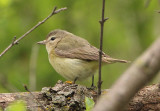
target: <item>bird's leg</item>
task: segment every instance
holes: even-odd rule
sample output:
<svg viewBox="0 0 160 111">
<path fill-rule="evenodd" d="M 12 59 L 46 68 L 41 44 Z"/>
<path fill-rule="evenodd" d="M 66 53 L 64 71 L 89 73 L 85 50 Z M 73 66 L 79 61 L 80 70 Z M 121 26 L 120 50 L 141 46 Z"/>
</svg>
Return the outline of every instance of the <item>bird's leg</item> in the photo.
<svg viewBox="0 0 160 111">
<path fill-rule="evenodd" d="M 94 74 L 92 77 L 92 82 L 91 87 L 94 87 Z"/>
<path fill-rule="evenodd" d="M 95 90 L 96 86 L 94 86 L 94 74 L 92 77 L 92 82 L 91 87 L 87 88 L 87 89 L 91 90 Z"/>
<path fill-rule="evenodd" d="M 76 80 L 77 82 L 78 77 L 76 77 L 73 82 L 75 85 Z"/>
</svg>

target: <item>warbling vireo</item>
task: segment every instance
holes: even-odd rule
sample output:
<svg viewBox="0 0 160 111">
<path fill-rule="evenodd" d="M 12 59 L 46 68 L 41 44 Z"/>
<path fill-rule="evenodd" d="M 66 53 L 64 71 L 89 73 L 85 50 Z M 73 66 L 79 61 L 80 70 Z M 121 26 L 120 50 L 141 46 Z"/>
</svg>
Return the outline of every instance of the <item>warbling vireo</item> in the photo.
<svg viewBox="0 0 160 111">
<path fill-rule="evenodd" d="M 46 39 L 36 43 L 46 45 L 46 47 L 48 54 L 50 64 L 52 65 L 55 70 L 65 78 L 68 80 L 76 81 L 77 79 L 79 80 L 83 80 L 93 75 L 98 68 L 99 53 L 99 49 L 91 45 L 90 44 L 88 41 L 82 38 L 75 35 L 64 30 L 57 29 L 49 33 Z M 102 55 L 102 64 L 109 64 L 117 62 L 126 63 L 128 62 L 125 60 L 116 59 L 112 58 L 103 52 Z"/>
</svg>

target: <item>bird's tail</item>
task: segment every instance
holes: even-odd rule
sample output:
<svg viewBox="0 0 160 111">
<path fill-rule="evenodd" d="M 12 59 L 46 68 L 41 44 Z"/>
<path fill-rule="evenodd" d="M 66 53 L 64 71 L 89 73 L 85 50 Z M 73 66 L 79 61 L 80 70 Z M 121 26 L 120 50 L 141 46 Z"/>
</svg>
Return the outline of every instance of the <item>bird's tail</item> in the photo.
<svg viewBox="0 0 160 111">
<path fill-rule="evenodd" d="M 113 63 L 117 62 L 124 63 L 129 63 L 130 61 L 118 59 L 116 59 L 108 57 L 104 57 L 103 60 L 104 62 L 109 63 Z"/>
</svg>

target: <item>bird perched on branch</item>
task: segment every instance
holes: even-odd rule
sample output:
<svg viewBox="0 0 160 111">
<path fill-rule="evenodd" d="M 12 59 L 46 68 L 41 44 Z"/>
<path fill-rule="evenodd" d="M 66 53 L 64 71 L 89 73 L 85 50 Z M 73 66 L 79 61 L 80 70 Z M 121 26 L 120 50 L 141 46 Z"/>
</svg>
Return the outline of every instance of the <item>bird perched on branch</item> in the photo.
<svg viewBox="0 0 160 111">
<path fill-rule="evenodd" d="M 99 64 L 98 62 L 99 60 L 99 49 L 93 46 L 86 40 L 71 33 L 64 30 L 57 29 L 50 32 L 47 36 L 45 40 L 36 43 L 46 45 L 46 47 L 48 54 L 50 64 L 51 64 L 56 71 L 57 72 L 61 75 L 68 80 L 71 80 L 75 82 L 77 80 L 83 80 L 93 75 L 95 75 L 94 74 L 98 68 Z M 116 59 L 109 56 L 103 52 L 102 53 L 102 64 L 109 64 L 117 62 L 123 63 L 127 63 L 129 61 L 124 60 Z"/>
</svg>

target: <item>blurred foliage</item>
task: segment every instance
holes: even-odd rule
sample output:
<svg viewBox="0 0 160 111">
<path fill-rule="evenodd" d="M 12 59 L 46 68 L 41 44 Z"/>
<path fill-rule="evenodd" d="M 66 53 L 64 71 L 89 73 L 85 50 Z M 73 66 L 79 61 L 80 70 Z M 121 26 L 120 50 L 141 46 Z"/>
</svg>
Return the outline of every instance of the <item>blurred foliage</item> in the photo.
<svg viewBox="0 0 160 111">
<path fill-rule="evenodd" d="M 40 21 L 50 14 L 50 13 L 55 5 L 59 8 L 64 7 L 68 7 L 67 10 L 55 15 L 44 24 L 35 30 L 31 33 L 17 45 L 10 50 L 10 51 L 0 58 L 0 92 L 7 92 L 24 91 L 23 84 L 29 85 L 30 61 L 32 53 L 32 49 L 36 44 L 37 41 L 43 40 L 50 31 L 54 29 L 63 29 L 73 33 L 86 39 L 92 44 L 99 48 L 100 25 L 98 21 L 101 19 L 101 9 L 102 1 L 96 0 L 98 1 L 88 0 L 82 1 L 72 0 L 33 0 L 0 0 L 0 52 L 2 52 L 11 42 L 14 36 L 20 37 L 23 34 L 39 21 Z M 160 9 L 159 0 L 146 0 L 142 1 L 138 0 L 131 1 L 127 0 L 110 0 L 106 0 L 106 9 L 105 16 L 110 18 L 105 22 L 104 33 L 103 50 L 109 55 L 113 57 L 133 61 L 160 35 L 160 21 L 159 23 L 160 15 L 156 12 Z M 36 77 L 35 79 L 37 88 L 33 90 L 39 90 L 45 86 L 53 86 L 59 79 L 66 80 L 55 72 L 51 65 L 49 64 L 48 57 L 46 50 L 44 46 L 39 46 L 39 50 L 37 58 L 36 67 Z M 102 88 L 109 88 L 118 77 L 128 68 L 130 64 L 118 64 L 107 65 L 102 68 L 102 77 L 103 81 Z M 80 84 L 89 85 L 91 79 L 88 79 L 88 81 L 80 82 Z M 95 85 L 98 78 L 96 73 L 96 78 Z"/>
<path fill-rule="evenodd" d="M 19 100 L 17 101 L 15 101 L 8 106 L 5 110 L 6 111 L 27 111 L 26 106 L 26 105 L 25 101 Z"/>
<path fill-rule="evenodd" d="M 85 99 L 86 111 L 91 111 L 94 106 L 95 103 L 91 98 L 85 97 Z"/>
</svg>

